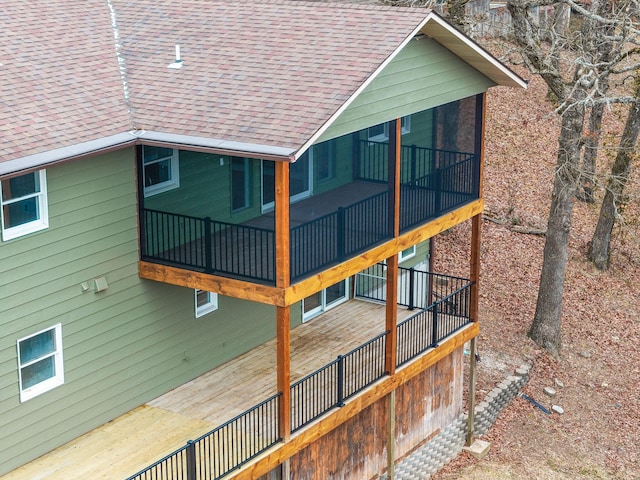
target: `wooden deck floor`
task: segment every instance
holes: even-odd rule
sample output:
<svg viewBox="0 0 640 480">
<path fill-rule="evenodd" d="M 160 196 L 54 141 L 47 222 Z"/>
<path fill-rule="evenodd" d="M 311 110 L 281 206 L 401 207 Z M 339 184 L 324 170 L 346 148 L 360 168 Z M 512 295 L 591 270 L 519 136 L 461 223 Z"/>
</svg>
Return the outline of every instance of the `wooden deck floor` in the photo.
<svg viewBox="0 0 640 480">
<path fill-rule="evenodd" d="M 98 428 L 4 476 L 1 480 L 26 480 L 123 479 L 144 468 L 185 444 L 187 440 L 195 438 L 209 431 L 276 393 L 276 353 L 275 340 L 271 340 L 239 357 Z M 352 300 L 292 330 L 291 335 L 291 374 L 293 382 L 384 331 L 384 306 L 359 300 Z M 413 313 L 401 307 L 398 312 L 398 321 L 405 319 Z"/>
</svg>

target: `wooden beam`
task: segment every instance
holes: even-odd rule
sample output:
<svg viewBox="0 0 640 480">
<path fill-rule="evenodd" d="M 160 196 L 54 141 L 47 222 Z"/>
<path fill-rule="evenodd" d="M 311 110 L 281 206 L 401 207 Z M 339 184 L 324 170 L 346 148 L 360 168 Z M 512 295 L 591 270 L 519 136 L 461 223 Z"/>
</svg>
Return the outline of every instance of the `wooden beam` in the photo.
<svg viewBox="0 0 640 480">
<path fill-rule="evenodd" d="M 426 240 L 481 213 L 484 207 L 484 200 L 480 199 L 444 215 L 426 224 L 378 246 L 340 264 L 285 288 L 280 288 L 224 277 L 143 261 L 138 262 L 140 278 L 186 287 L 196 288 L 228 296 L 276 306 L 286 306 L 291 305 L 320 290 L 356 274 L 366 268 L 418 243 Z"/>
<path fill-rule="evenodd" d="M 484 182 L 483 178 L 484 174 L 484 138 L 486 119 L 486 92 L 483 93 L 476 96 L 476 135 L 475 148 L 480 160 L 479 171 L 479 197 L 483 199 L 483 190 Z"/>
<path fill-rule="evenodd" d="M 281 288 L 285 288 L 289 286 L 290 282 L 290 224 L 289 193 L 289 179 L 290 163 L 276 162 L 275 167 L 275 245 L 276 287 Z"/>
<path fill-rule="evenodd" d="M 477 347 L 477 337 L 471 338 L 470 347 L 470 370 L 469 381 L 468 404 L 467 431 L 465 441 L 465 446 L 472 446 L 474 439 L 475 412 L 476 400 L 475 402 L 476 388 L 477 363 L 476 359 Z"/>
<path fill-rule="evenodd" d="M 279 434 L 285 443 L 290 439 L 291 425 L 290 379 L 290 307 L 276 307 L 277 365 L 277 387 L 281 395 L 279 403 Z"/>
<path fill-rule="evenodd" d="M 395 480 L 395 456 L 396 422 L 396 400 L 395 389 L 388 394 L 388 416 L 387 449 L 387 480 Z"/>
<path fill-rule="evenodd" d="M 481 239 L 481 234 L 482 214 L 478 214 L 472 218 L 470 266 L 470 279 L 473 283 L 470 290 L 470 319 L 475 322 L 479 320 L 478 316 L 479 302 L 480 263 Z"/>
<path fill-rule="evenodd" d="M 397 118 L 394 123 L 395 131 L 395 140 L 394 145 L 395 149 L 394 154 L 394 187 L 393 191 L 394 217 L 394 226 L 393 232 L 394 239 L 400 236 L 400 199 L 401 189 L 400 185 L 401 171 L 401 119 Z"/>
<path fill-rule="evenodd" d="M 482 212 L 484 204 L 481 198 L 473 202 L 441 216 L 428 223 L 398 237 L 390 240 L 334 267 L 328 269 L 318 274 L 303 280 L 287 288 L 285 292 L 285 304 L 290 305 L 322 289 L 332 285 L 348 277 L 356 274 L 364 269 L 416 244 L 426 240 L 456 225 L 465 221 Z"/>
<path fill-rule="evenodd" d="M 276 306 L 284 306 L 284 290 L 269 286 L 188 270 L 139 260 L 138 264 L 140 277 L 146 279 L 174 285 L 204 290 L 228 296 Z"/>
<path fill-rule="evenodd" d="M 398 255 L 395 254 L 387 259 L 386 280 L 386 301 L 385 330 L 388 332 L 385 345 L 385 370 L 391 375 L 395 374 L 397 343 L 397 314 L 398 292 Z"/>
<path fill-rule="evenodd" d="M 465 343 L 478 335 L 479 331 L 478 325 L 474 323 L 465 327 L 452 337 L 441 343 L 439 347 L 429 352 L 398 370 L 395 375 L 383 378 L 363 393 L 347 401 L 344 406 L 323 417 L 307 428 L 293 436 L 289 442 L 279 444 L 236 473 L 229 476 L 230 479 L 245 480 L 252 480 L 264 475 L 324 435 L 350 419 L 375 402 L 388 395 L 393 391 L 456 350 L 463 347 Z"/>
</svg>

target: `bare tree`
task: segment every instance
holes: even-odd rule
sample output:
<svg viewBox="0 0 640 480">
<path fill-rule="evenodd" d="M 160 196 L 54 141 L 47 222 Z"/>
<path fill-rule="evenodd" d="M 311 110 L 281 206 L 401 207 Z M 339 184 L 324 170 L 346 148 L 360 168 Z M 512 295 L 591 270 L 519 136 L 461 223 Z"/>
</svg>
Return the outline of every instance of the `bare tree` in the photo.
<svg viewBox="0 0 640 480">
<path fill-rule="evenodd" d="M 532 12 L 535 7 L 558 5 L 552 0 L 509 0 L 507 5 L 512 17 L 514 37 L 530 70 L 543 78 L 557 103 L 556 111 L 561 117 L 561 128 L 558 140 L 558 151 L 540 282 L 535 315 L 528 335 L 539 345 L 557 357 L 561 346 L 560 331 L 564 282 L 568 257 L 568 240 L 572 221 L 573 201 L 581 180 L 586 177 L 581 170 L 581 156 L 585 143 L 584 127 L 587 111 L 591 107 L 592 119 L 591 127 L 599 131 L 599 105 L 614 102 L 632 102 L 631 97 L 614 97 L 608 94 L 611 74 L 632 71 L 638 67 L 630 61 L 638 33 L 635 23 L 635 16 L 638 12 L 636 0 L 612 3 L 601 0 L 592 0 L 586 7 L 571 0 L 563 1 L 583 19 L 580 30 L 565 29 L 566 34 L 543 28 Z M 597 150 L 599 134 L 591 145 L 589 155 Z M 588 166 L 587 179 L 592 182 L 594 168 Z"/>
<path fill-rule="evenodd" d="M 618 208 L 630 173 L 632 159 L 638 155 L 636 147 L 640 130 L 640 74 L 636 73 L 634 80 L 634 95 L 636 102 L 630 108 L 614 164 L 613 164 L 606 191 L 601 208 L 598 222 L 591 242 L 588 256 L 598 269 L 605 269 L 609 265 L 611 234 L 619 212 Z"/>
</svg>

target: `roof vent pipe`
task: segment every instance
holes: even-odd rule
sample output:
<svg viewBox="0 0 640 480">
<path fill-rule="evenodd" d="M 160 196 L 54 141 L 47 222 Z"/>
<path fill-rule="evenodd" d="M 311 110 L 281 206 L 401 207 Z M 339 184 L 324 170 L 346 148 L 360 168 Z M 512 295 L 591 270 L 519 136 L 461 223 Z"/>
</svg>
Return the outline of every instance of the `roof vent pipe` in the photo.
<svg viewBox="0 0 640 480">
<path fill-rule="evenodd" d="M 168 65 L 168 68 L 178 69 L 182 67 L 182 61 L 180 51 L 180 45 L 176 43 L 175 48 L 175 58 L 174 62 Z"/>
</svg>

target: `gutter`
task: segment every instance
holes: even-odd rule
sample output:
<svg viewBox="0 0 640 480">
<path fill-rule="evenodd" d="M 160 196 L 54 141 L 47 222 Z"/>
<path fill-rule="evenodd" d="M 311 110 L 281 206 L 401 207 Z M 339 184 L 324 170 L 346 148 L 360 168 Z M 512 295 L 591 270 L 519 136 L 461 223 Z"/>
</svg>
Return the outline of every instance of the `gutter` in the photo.
<svg viewBox="0 0 640 480">
<path fill-rule="evenodd" d="M 295 150 L 290 148 L 221 140 L 192 136 L 149 131 L 136 130 L 117 134 L 60 148 L 0 162 L 0 176 L 12 174 L 22 174 L 48 167 L 56 164 L 88 157 L 137 145 L 150 145 L 194 151 L 267 160 L 289 162 L 295 161 Z"/>
</svg>

